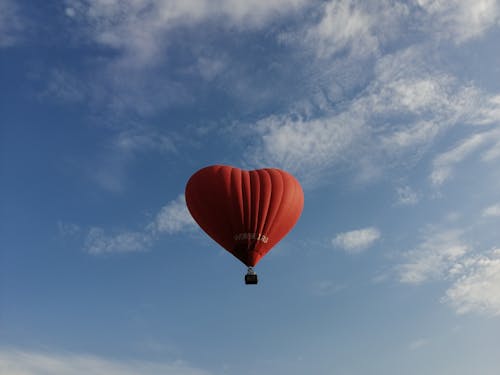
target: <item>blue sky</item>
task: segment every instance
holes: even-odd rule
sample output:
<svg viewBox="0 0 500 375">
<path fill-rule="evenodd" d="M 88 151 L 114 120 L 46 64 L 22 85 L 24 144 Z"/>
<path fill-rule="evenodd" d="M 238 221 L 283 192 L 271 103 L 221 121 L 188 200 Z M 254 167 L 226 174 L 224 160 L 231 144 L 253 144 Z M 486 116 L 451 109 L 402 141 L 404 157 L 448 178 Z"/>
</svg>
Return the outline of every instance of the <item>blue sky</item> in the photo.
<svg viewBox="0 0 500 375">
<path fill-rule="evenodd" d="M 500 363 L 500 35 L 500 5 L 497 0 L 379 1 L 234 0 L 75 0 L 39 2 L 0 0 L 0 373 L 12 375 L 148 374 L 177 375 L 252 374 L 497 374 Z M 305 191 L 304 211 L 294 230 L 258 264 L 259 286 L 244 286 L 245 266 L 222 250 L 195 225 L 186 210 L 183 193 L 188 178 L 201 167 L 222 163 L 246 169 L 278 166 L 297 176 Z"/>
</svg>

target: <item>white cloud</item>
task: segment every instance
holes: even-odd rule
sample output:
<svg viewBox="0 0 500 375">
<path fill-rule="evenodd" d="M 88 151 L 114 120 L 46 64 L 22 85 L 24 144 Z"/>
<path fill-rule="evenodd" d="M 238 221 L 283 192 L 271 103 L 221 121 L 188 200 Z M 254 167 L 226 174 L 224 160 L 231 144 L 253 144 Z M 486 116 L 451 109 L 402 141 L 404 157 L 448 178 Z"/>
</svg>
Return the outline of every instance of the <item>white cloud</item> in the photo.
<svg viewBox="0 0 500 375">
<path fill-rule="evenodd" d="M 196 96 L 191 89 L 178 82 L 179 71 L 170 68 L 162 70 L 158 66 L 166 66 L 170 48 L 178 40 L 172 37 L 178 29 L 194 30 L 204 23 L 218 22 L 234 32 L 255 30 L 288 16 L 313 14 L 318 17 L 300 17 L 288 29 L 297 43 L 290 46 L 303 53 L 304 46 L 315 49 L 313 57 L 309 55 L 303 71 L 312 71 L 320 83 L 310 81 L 315 77 L 302 77 L 305 81 L 300 90 L 316 87 L 309 97 L 316 96 L 317 92 L 333 90 L 335 96 L 344 95 L 353 80 L 356 88 L 364 87 L 367 81 L 358 82 L 360 74 L 370 80 L 373 60 L 361 62 L 367 55 L 379 57 L 383 50 L 380 46 L 387 41 L 401 39 L 401 29 L 412 16 L 412 6 L 392 1 L 370 3 L 353 0 L 329 1 L 322 4 L 312 4 L 305 0 L 258 0 L 248 1 L 226 0 L 191 0 L 182 2 L 171 0 L 126 0 L 122 1 L 92 0 L 66 0 L 66 12 L 74 23 L 76 32 L 82 32 L 93 42 L 118 50 L 101 67 L 100 78 L 87 96 L 95 101 L 102 101 L 118 112 L 132 109 L 144 115 L 173 104 L 194 101 Z M 427 61 L 427 66 L 422 66 L 422 58 L 434 54 L 427 45 L 417 58 L 397 59 L 400 53 L 387 56 L 377 63 L 374 83 L 365 91 L 371 97 L 377 96 L 388 104 L 383 110 L 382 115 L 404 111 L 415 114 L 436 110 L 441 104 L 448 115 L 464 112 L 463 107 L 472 108 L 475 95 L 462 95 L 464 90 L 456 90 L 441 71 L 434 74 L 436 62 Z M 253 91 L 247 78 L 248 70 L 244 62 L 240 68 L 233 68 L 238 64 L 226 50 L 215 50 L 194 38 L 189 46 L 193 62 L 182 71 L 196 72 L 201 79 L 209 81 L 220 78 L 233 94 L 243 96 L 246 103 L 265 93 L 269 99 L 275 92 L 262 86 Z M 388 147 L 409 144 L 414 140 L 422 143 L 437 136 L 444 125 L 442 119 L 428 118 L 415 125 L 413 120 L 393 135 L 386 133 Z M 421 1 L 421 6 L 431 18 L 442 11 L 432 1 Z M 480 105 L 485 116 L 498 115 L 498 104 L 488 111 L 488 98 L 481 98 Z M 453 8 L 472 10 L 483 8 L 469 6 L 463 1 Z M 311 121 L 330 121 L 329 115 Z M 390 69 L 385 77 L 380 75 L 380 69 Z M 491 3 L 483 0 L 484 6 L 491 11 Z M 382 67 L 383 62 L 392 61 L 393 66 Z M 372 107 L 365 113 L 373 113 L 378 107 Z M 395 78 L 393 73 L 397 70 L 401 73 Z M 459 98 L 467 99 L 456 105 Z M 418 76 L 414 69 L 420 65 Z M 292 59 L 296 50 L 290 50 Z M 384 82 L 384 88 L 376 83 Z M 372 106 L 380 103 L 366 103 Z"/>
<path fill-rule="evenodd" d="M 262 141 L 257 150 L 250 150 L 250 159 L 260 165 L 278 165 L 292 172 L 298 172 L 306 175 L 308 171 L 313 172 L 345 159 L 354 141 L 363 134 L 362 125 L 354 119 L 341 116 L 305 121 L 301 118 L 283 117 L 276 117 L 272 116 L 257 123 L 255 129 Z"/>
<path fill-rule="evenodd" d="M 458 314 L 462 314 L 474 312 L 495 316 L 500 316 L 500 249 L 495 249 L 487 254 L 469 257 L 460 262 L 455 265 L 456 272 L 459 276 L 447 291 L 443 301 L 449 304 L 455 308 Z"/>
<path fill-rule="evenodd" d="M 380 54 L 381 47 L 391 42 L 401 38 L 402 25 L 410 23 L 424 34 L 453 40 L 458 44 L 481 36 L 489 29 L 495 26 L 500 19 L 500 6 L 496 0 L 480 0 L 476 1 L 462 0 L 441 1 L 437 0 L 416 0 L 411 4 L 406 4 L 402 2 L 380 1 L 373 3 L 354 0 L 327 1 L 323 7 L 319 21 L 296 35 L 288 35 L 283 39 L 301 43 L 307 48 L 313 48 L 320 59 L 329 57 L 347 51 L 351 57 L 357 58 Z"/>
<path fill-rule="evenodd" d="M 474 103 L 476 110 L 473 114 L 471 121 L 473 124 L 480 125 L 498 124 L 500 121 L 500 95 L 494 95 L 496 96 L 487 97 L 483 98 L 482 103 Z"/>
<path fill-rule="evenodd" d="M 261 27 L 274 18 L 288 14 L 301 9 L 308 4 L 308 0 L 253 0 L 249 1 L 231 0 L 221 0 L 215 8 L 215 12 L 229 18 L 236 26 L 243 27 Z M 210 0 L 204 0 L 209 4 L 213 4 Z"/>
<path fill-rule="evenodd" d="M 324 280 L 313 283 L 312 288 L 312 293 L 317 296 L 329 296 L 337 293 L 342 290 L 346 288 L 346 286 L 345 285 L 337 284 L 332 281 L 328 280 Z"/>
<path fill-rule="evenodd" d="M 88 83 L 80 81 L 74 76 L 63 70 L 59 69 L 53 69 L 48 73 L 48 77 L 45 89 L 41 92 L 40 96 L 51 98 L 55 97 L 66 102 L 80 102 L 86 99 L 86 97 L 89 91 Z"/>
<path fill-rule="evenodd" d="M 331 104 L 320 104 L 320 115 L 304 106 L 304 112 L 293 108 L 289 114 L 264 118 L 251 127 L 252 142 L 245 155 L 246 161 L 253 165 L 276 165 L 292 171 L 307 182 L 313 182 L 316 176 L 322 176 L 325 172 L 351 168 L 355 171 L 355 176 L 362 181 L 381 176 L 383 172 L 396 167 L 413 167 L 430 149 L 434 140 L 459 124 L 482 125 L 496 121 L 496 112 L 500 107 L 496 99 L 482 92 L 470 84 L 464 85 L 451 75 L 436 70 L 425 46 L 416 46 L 383 57 L 377 60 L 373 79 L 360 96 L 332 109 Z M 454 153 L 436 158 L 432 180 L 436 185 L 446 180 L 452 171 L 452 166 L 461 155 L 474 148 L 474 143 L 491 142 L 489 138 L 496 134 L 492 130 L 470 141 Z M 327 77 L 333 84 L 336 77 Z M 496 151 L 489 150 L 489 159 Z"/>
<path fill-rule="evenodd" d="M 152 362 L 133 360 L 113 360 L 96 356 L 84 354 L 64 353 L 55 353 L 10 349 L 4 348 L 0 350 L 0 373 L 12 375 L 139 375 L 208 375 L 209 372 L 192 366 L 183 361 L 163 362 Z"/>
<path fill-rule="evenodd" d="M 81 229 L 81 227 L 77 224 L 58 221 L 57 224 L 59 232 L 60 235 L 64 237 L 70 237 L 74 236 L 79 233 L 80 233 Z"/>
<path fill-rule="evenodd" d="M 70 7 L 66 7 L 65 10 L 65 14 L 69 17 L 71 18 L 76 16 L 76 12 L 74 8 Z"/>
<path fill-rule="evenodd" d="M 477 313 L 492 316 L 500 316 L 500 248 L 495 248 L 488 251 L 475 251 L 460 238 L 466 233 L 460 230 L 445 230 L 439 231 L 434 228 L 416 248 L 406 253 L 407 262 L 398 266 L 397 270 L 402 283 L 419 284 L 430 281 L 448 281 L 450 285 L 447 289 L 441 301 L 453 307 L 458 314 Z"/>
<path fill-rule="evenodd" d="M 289 44 L 297 44 L 309 51 L 310 49 L 319 60 L 328 59 L 347 53 L 349 58 L 364 59 L 379 53 L 379 49 L 382 44 L 396 38 L 400 22 L 410 13 L 407 5 L 390 1 L 368 2 L 353 0 L 333 0 L 325 3 L 321 8 L 319 19 L 312 24 L 308 24 L 301 30 L 280 34 L 280 41 Z"/>
<path fill-rule="evenodd" d="M 219 56 L 215 57 L 199 56 L 197 61 L 196 68 L 203 79 L 207 81 L 211 81 L 224 72 L 227 67 L 228 63 L 227 61 Z"/>
<path fill-rule="evenodd" d="M 428 121 L 452 123 L 472 112 L 477 113 L 478 108 L 483 108 L 480 102 L 484 98 L 480 91 L 469 85 L 463 85 L 453 76 L 433 67 L 436 63 L 430 53 L 430 45 L 415 45 L 392 54 L 385 55 L 378 60 L 375 68 L 376 78 L 371 85 L 368 105 L 376 112 L 389 115 L 399 114 L 418 115 L 418 120 L 411 117 L 411 124 Z"/>
<path fill-rule="evenodd" d="M 442 36 L 452 39 L 457 43 L 461 43 L 479 37 L 485 33 L 488 28 L 495 26 L 500 16 L 500 7 L 497 0 L 478 0 L 474 1 L 464 0 L 450 0 L 446 1 L 434 0 L 416 0 L 416 2 L 426 13 L 426 19 L 423 21 L 426 27 Z"/>
<path fill-rule="evenodd" d="M 177 150 L 174 142 L 171 137 L 154 130 L 145 128 L 134 128 L 120 132 L 113 141 L 116 150 L 127 153 L 133 153 L 153 150 L 164 153 L 175 153 Z"/>
<path fill-rule="evenodd" d="M 423 145 L 427 144 L 435 138 L 440 130 L 441 126 L 436 123 L 427 121 L 422 121 L 410 125 L 400 130 L 399 129 L 382 137 L 382 144 L 385 149 L 395 152 L 412 148 L 419 145 Z"/>
<path fill-rule="evenodd" d="M 15 2 L 10 0 L 0 0 L 0 48 L 4 47 L 8 47 L 14 45 L 18 41 L 20 36 L 23 29 L 23 25 L 19 14 L 17 6 Z"/>
<path fill-rule="evenodd" d="M 102 157 L 102 162 L 100 160 L 92 165 L 88 166 L 86 170 L 88 176 L 92 180 L 100 187 L 108 191 L 115 193 L 124 191 L 125 189 L 127 177 L 126 166 L 130 160 L 120 155 L 113 154 Z"/>
<path fill-rule="evenodd" d="M 378 229 L 373 227 L 369 227 L 361 229 L 337 234 L 335 238 L 332 240 L 332 244 L 343 249 L 347 252 L 352 254 L 360 252 L 371 246 L 374 242 L 380 238 L 380 233 Z"/>
<path fill-rule="evenodd" d="M 429 339 L 424 338 L 420 338 L 413 341 L 409 344 L 409 349 L 412 350 L 412 351 L 417 350 L 429 344 L 430 343 Z"/>
<path fill-rule="evenodd" d="M 481 159 L 486 162 L 490 162 L 496 160 L 500 158 L 500 141 L 499 141 L 492 146 L 483 153 Z"/>
<path fill-rule="evenodd" d="M 134 125 L 120 125 L 126 129 L 118 132 L 109 141 L 105 143 L 103 152 L 97 156 L 97 160 L 88 163 L 87 168 L 88 176 L 102 188 L 114 192 L 120 192 L 124 190 L 126 186 L 129 165 L 132 163 L 141 155 L 148 152 L 160 154 L 165 157 L 171 157 L 177 153 L 176 143 L 178 136 L 173 133 L 166 133 L 150 127 Z"/>
<path fill-rule="evenodd" d="M 186 207 L 184 195 L 179 195 L 176 199 L 168 203 L 160 209 L 153 221 L 146 225 L 142 231 L 124 231 L 114 234 L 108 234 L 101 228 L 94 227 L 90 229 L 85 239 L 84 250 L 89 253 L 96 255 L 110 253 L 119 253 L 145 251 L 150 247 L 160 234 L 175 234 L 195 228 L 196 224 Z"/>
<path fill-rule="evenodd" d="M 373 35 L 371 30 L 375 21 L 373 17 L 358 6 L 353 1 L 345 0 L 339 1 L 330 1 L 324 7 L 324 12 L 321 21 L 307 31 L 306 38 L 307 43 L 314 45 L 320 57 L 328 57 L 348 47 L 355 55 L 366 55 L 372 53 L 378 49 L 378 39 Z"/>
<path fill-rule="evenodd" d="M 459 144 L 450 150 L 440 154 L 433 160 L 433 170 L 430 176 L 431 181 L 435 185 L 441 185 L 452 176 L 453 168 L 459 163 L 463 161 L 470 156 L 481 147 L 488 143 L 494 142 L 500 138 L 500 130 L 494 129 L 489 131 L 473 134 L 468 137 L 463 139 Z"/>
<path fill-rule="evenodd" d="M 420 51 L 409 50 L 383 59 L 377 62 L 376 77 L 361 97 L 354 100 L 338 113 L 331 113 L 315 118 L 293 114 L 281 116 L 271 116 L 258 122 L 254 127 L 259 142 L 248 151 L 248 160 L 259 165 L 277 165 L 296 173 L 303 177 L 318 174 L 333 166 L 354 166 L 369 175 L 377 175 L 377 167 L 373 164 L 384 165 L 373 161 L 381 157 L 381 152 L 391 156 L 397 150 L 403 150 L 429 141 L 438 133 L 440 126 L 430 122 L 428 124 L 418 123 L 409 127 L 399 127 L 387 129 L 380 125 L 379 117 L 399 117 L 403 114 L 434 110 L 448 106 L 456 99 L 443 95 L 443 89 L 437 89 L 450 83 L 448 77 L 433 77 L 431 88 L 427 87 L 424 79 L 419 77 L 420 72 L 414 73 L 415 77 L 401 78 L 409 72 L 403 68 L 408 66 L 420 56 Z M 426 86 L 426 90 L 422 90 L 421 86 Z M 448 112 L 453 112 L 451 107 Z"/>
<path fill-rule="evenodd" d="M 406 254 L 407 262 L 398 266 L 398 271 L 401 283 L 419 284 L 431 280 L 435 280 L 447 277 L 458 260 L 466 254 L 470 249 L 460 238 L 462 232 L 457 230 L 450 230 L 439 232 L 432 232 L 426 235 L 426 237 L 415 249 L 411 250 Z"/>
<path fill-rule="evenodd" d="M 486 207 L 482 212 L 482 216 L 485 217 L 500 217 L 500 203 Z"/>
<path fill-rule="evenodd" d="M 484 125 L 500 120 L 500 98 L 482 92 L 469 83 L 463 84 L 455 77 L 437 68 L 435 47 L 425 43 L 382 55 L 384 43 L 400 38 L 401 25 L 411 16 L 414 7 L 385 0 L 375 5 L 353 0 L 324 2 L 316 16 L 308 18 L 307 25 L 299 23 L 290 28 L 301 51 L 305 44 L 314 48 L 310 71 L 314 73 L 304 84 L 307 97 L 315 97 L 320 111 L 297 114 L 296 107 L 285 114 L 267 117 L 252 126 L 252 142 L 245 155 L 245 161 L 253 166 L 275 165 L 289 170 L 308 183 L 315 182 L 325 171 L 354 170 L 355 178 L 360 181 L 375 179 L 391 168 L 412 166 L 430 149 L 433 141 L 458 124 L 464 123 Z M 180 27 L 187 28 L 224 18 L 224 24 L 239 32 L 258 29 L 282 17 L 299 14 L 299 10 L 313 9 L 306 0 L 233 1 L 223 0 L 212 2 L 205 0 L 176 1 L 142 0 L 111 1 L 101 0 L 68 0 L 66 12 L 93 42 L 118 50 L 101 76 L 109 87 L 102 89 L 91 88 L 114 110 L 134 108 L 139 113 L 148 114 L 173 102 L 194 100 L 192 92 L 165 76 L 159 81 L 155 64 L 166 60 L 172 30 Z M 491 1 L 481 0 L 476 6 L 464 1 L 452 1 L 450 6 L 438 1 L 418 1 L 426 18 L 442 22 L 450 30 L 466 21 L 473 26 L 473 35 L 477 36 L 485 30 L 477 25 L 490 25 L 486 13 L 497 14 L 497 8 Z M 215 51 L 205 48 L 193 49 L 193 62 L 185 71 L 196 71 L 203 80 L 212 81 L 234 63 L 226 51 Z M 110 158 L 109 167 L 95 172 L 96 180 L 111 190 L 120 190 L 120 181 L 125 174 L 120 166 L 123 160 Z M 440 185 L 452 175 L 454 163 L 441 162 L 438 156 L 430 179 L 435 186 Z M 246 98 L 255 97 L 239 75 L 233 71 L 230 85 Z M 158 148 L 158 141 L 135 136 L 134 144 Z M 483 153 L 483 160 L 492 160 L 500 156 L 499 147 L 491 147 Z M 61 84 L 55 86 L 67 96 L 80 93 L 73 86 Z M 350 86 L 362 94 L 355 98 L 348 98 Z M 459 14 L 471 14 L 474 21 L 463 18 Z M 375 65 L 366 56 L 377 57 Z M 322 71 L 319 78 L 314 78 L 317 71 Z M 358 79 L 359 75 L 366 76 L 365 81 Z M 425 23 L 419 17 L 416 22 Z"/>
<path fill-rule="evenodd" d="M 416 192 L 409 186 L 403 186 L 401 187 L 397 187 L 396 191 L 397 193 L 397 203 L 401 205 L 414 205 L 418 203 L 419 198 Z"/>
<path fill-rule="evenodd" d="M 480 134 L 473 134 L 470 138 L 466 139 L 452 149 L 437 156 L 434 160 L 432 173 L 430 177 L 433 184 L 435 185 L 439 185 L 446 181 L 451 175 L 453 166 L 462 161 L 473 152 L 477 150 L 485 141 L 485 137 Z"/>
<path fill-rule="evenodd" d="M 76 21 L 80 21 L 88 36 L 97 43 L 120 50 L 124 53 L 120 61 L 126 65 L 136 66 L 155 63 L 163 58 L 163 52 L 169 40 L 169 34 L 175 27 L 186 26 L 194 26 L 205 21 L 224 19 L 224 25 L 241 29 L 261 27 L 273 18 L 285 15 L 299 9 L 308 2 L 304 0 L 258 0 L 248 1 L 226 0 L 211 1 L 207 0 L 189 0 L 185 1 L 167 0 L 130 0 L 118 1 L 96 0 L 85 1 L 79 0 L 67 0 L 66 14 L 70 13 L 70 17 Z M 127 34 L 127 38 L 122 37 Z"/>
<path fill-rule="evenodd" d="M 172 234 L 187 230 L 194 228 L 197 225 L 186 207 L 185 197 L 183 194 L 178 196 L 179 197 L 161 208 L 155 219 L 149 226 L 153 231 L 163 233 Z"/>
<path fill-rule="evenodd" d="M 113 235 L 107 235 L 102 228 L 94 227 L 90 229 L 85 241 L 84 248 L 88 253 L 95 255 L 109 253 L 119 253 L 143 251 L 147 249 L 151 242 L 152 238 L 150 234 L 146 232 L 130 232 L 126 231 Z"/>
<path fill-rule="evenodd" d="M 113 53 L 95 53 L 91 58 L 99 60 L 99 64 L 85 65 L 90 71 L 80 72 L 82 94 L 89 103 L 101 110 L 104 106 L 112 116 L 133 112 L 144 116 L 172 106 L 194 102 L 201 95 L 195 86 L 218 79 L 219 86 L 234 95 L 244 95 L 246 105 L 264 92 L 263 85 L 256 89 L 255 77 L 248 78 L 250 68 L 254 71 L 255 66 L 249 67 L 246 59 L 240 62 L 238 57 L 231 58 L 224 45 L 212 41 L 222 33 L 228 34 L 252 32 L 294 14 L 310 4 L 307 0 L 254 0 L 250 1 L 230 0 L 126 0 L 120 1 L 98 0 L 65 0 L 65 12 L 72 27 L 71 34 L 79 43 L 84 39 L 100 46 L 99 51 L 109 50 Z M 180 48 L 183 62 L 179 64 L 177 58 Z M 267 98 L 276 93 L 268 89 Z"/>
</svg>

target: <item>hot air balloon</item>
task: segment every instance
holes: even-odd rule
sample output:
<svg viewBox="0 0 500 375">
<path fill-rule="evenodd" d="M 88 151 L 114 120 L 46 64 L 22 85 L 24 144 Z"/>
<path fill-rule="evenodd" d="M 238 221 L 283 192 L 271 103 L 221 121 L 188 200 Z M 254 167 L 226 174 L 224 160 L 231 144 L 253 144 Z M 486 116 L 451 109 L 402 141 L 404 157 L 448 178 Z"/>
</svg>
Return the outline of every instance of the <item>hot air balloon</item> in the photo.
<svg viewBox="0 0 500 375">
<path fill-rule="evenodd" d="M 248 171 L 224 165 L 213 165 L 201 169 L 192 175 L 187 183 L 185 193 L 187 207 L 196 222 L 209 236 L 248 267 L 248 272 L 245 276 L 245 284 L 257 284 L 258 280 L 253 268 L 295 225 L 301 214 L 304 202 L 303 191 L 298 181 L 290 174 L 280 169 L 270 168 Z"/>
</svg>

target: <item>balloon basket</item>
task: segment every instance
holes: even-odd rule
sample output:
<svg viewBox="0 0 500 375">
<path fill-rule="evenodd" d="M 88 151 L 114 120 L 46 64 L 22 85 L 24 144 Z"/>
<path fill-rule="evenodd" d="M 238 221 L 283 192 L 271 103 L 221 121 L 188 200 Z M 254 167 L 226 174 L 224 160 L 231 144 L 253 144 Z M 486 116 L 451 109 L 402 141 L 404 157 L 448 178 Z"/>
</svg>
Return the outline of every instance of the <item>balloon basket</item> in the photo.
<svg viewBox="0 0 500 375">
<path fill-rule="evenodd" d="M 250 266 L 247 273 L 245 276 L 245 284 L 248 285 L 254 285 L 258 283 L 258 279 L 257 275 L 251 267 Z"/>
</svg>

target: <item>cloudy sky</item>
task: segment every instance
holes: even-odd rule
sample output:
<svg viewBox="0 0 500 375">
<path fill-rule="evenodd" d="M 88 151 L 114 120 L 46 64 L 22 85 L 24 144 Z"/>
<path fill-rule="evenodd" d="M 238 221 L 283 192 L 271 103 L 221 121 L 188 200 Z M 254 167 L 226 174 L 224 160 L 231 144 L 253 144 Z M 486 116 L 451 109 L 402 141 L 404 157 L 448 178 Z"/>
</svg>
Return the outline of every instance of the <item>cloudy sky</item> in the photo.
<svg viewBox="0 0 500 375">
<path fill-rule="evenodd" d="M 498 374 L 500 355 L 500 4 L 499 0 L 385 0 L 374 2 L 351 0 L 64 0 L 54 1 L 0 0 L 0 373 L 12 375 L 103 375 L 338 374 L 345 375 Z M 197 169 L 212 164 L 225 164 L 247 169 L 278 167 L 295 174 L 305 190 L 305 208 L 296 228 L 258 264 L 259 286 L 243 285 L 244 266 L 222 250 L 194 224 L 185 207 L 184 184 Z"/>
</svg>

